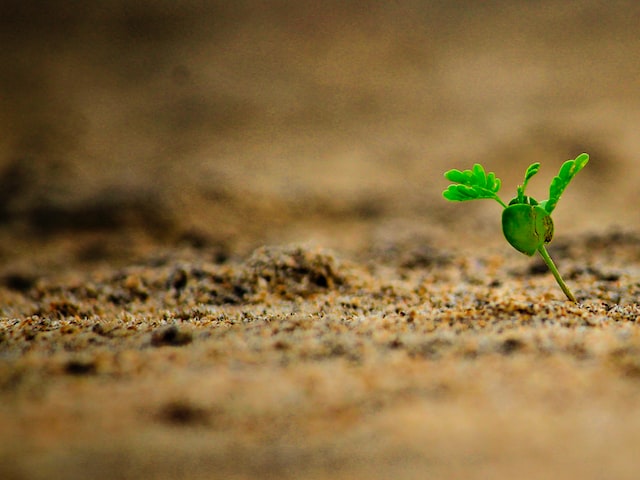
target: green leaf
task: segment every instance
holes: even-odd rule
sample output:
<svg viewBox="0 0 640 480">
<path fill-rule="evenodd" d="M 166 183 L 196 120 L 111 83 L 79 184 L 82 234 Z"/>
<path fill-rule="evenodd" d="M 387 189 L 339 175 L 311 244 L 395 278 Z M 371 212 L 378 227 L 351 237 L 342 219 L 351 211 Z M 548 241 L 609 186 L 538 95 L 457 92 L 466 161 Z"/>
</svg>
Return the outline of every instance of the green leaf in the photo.
<svg viewBox="0 0 640 480">
<path fill-rule="evenodd" d="M 495 183 L 496 179 L 495 175 L 492 171 L 487 175 L 486 180 L 486 188 L 493 191 L 495 187 Z"/>
<path fill-rule="evenodd" d="M 476 185 L 482 187 L 486 187 L 487 181 L 486 174 L 483 167 L 479 164 L 475 164 L 473 167 L 473 171 Z"/>
<path fill-rule="evenodd" d="M 517 195 L 518 203 L 526 203 L 524 193 L 529 180 L 531 178 L 538 173 L 541 164 L 537 162 L 532 164 L 527 168 L 523 184 L 517 187 Z"/>
<path fill-rule="evenodd" d="M 450 170 L 444 174 L 447 179 L 452 182 L 464 184 L 468 183 L 467 182 L 467 177 L 462 171 L 455 169 L 451 170 Z"/>
<path fill-rule="evenodd" d="M 525 174 L 524 186 L 527 186 L 526 185 L 530 178 L 531 178 L 536 174 L 537 174 L 540 168 L 540 164 L 541 163 L 538 162 L 531 164 L 528 168 Z"/>
<path fill-rule="evenodd" d="M 585 153 L 582 153 L 573 160 L 568 160 L 562 165 L 558 174 L 551 182 L 549 193 L 549 199 L 541 203 L 547 212 L 550 213 L 554 210 L 561 196 L 568 185 L 578 172 L 584 168 L 589 160 L 589 155 Z"/>
<path fill-rule="evenodd" d="M 466 201 L 480 199 L 494 199 L 505 206 L 497 194 L 501 186 L 501 181 L 497 178 L 493 172 L 486 173 L 485 169 L 479 164 L 475 164 L 472 169 L 462 171 L 455 169 L 449 170 L 444 174 L 445 178 L 454 183 L 443 191 L 443 197 L 448 200 L 453 201 Z"/>
</svg>

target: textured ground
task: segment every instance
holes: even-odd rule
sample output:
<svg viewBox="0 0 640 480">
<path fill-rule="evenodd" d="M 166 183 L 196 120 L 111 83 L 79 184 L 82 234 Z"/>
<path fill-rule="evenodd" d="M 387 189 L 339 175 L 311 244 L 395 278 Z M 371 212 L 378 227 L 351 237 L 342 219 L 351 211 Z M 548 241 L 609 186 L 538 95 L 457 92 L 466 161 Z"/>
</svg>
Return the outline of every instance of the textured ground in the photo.
<svg viewBox="0 0 640 480">
<path fill-rule="evenodd" d="M 638 174 L 640 99 L 637 22 L 640 4 L 632 1 L 517 2 L 411 1 L 378 3 L 325 1 L 221 2 L 108 1 L 96 6 L 51 0 L 34 7 L 23 1 L 4 1 L 0 20 L 0 242 L 0 479 L 224 478 L 323 479 L 523 478 L 636 479 L 640 438 L 640 248 Z M 443 201 L 444 171 L 481 162 L 503 180 L 503 200 L 509 201 L 529 162 L 543 162 L 529 192 L 541 201 L 561 163 L 584 151 L 592 161 L 574 180 L 554 213 L 556 236 L 548 249 L 580 303 L 568 303 L 543 263 L 512 250 L 500 235 L 500 209 L 496 202 L 453 204 Z"/>
<path fill-rule="evenodd" d="M 638 235 L 617 233 L 580 238 L 576 243 L 554 251 L 581 304 L 567 303 L 548 271 L 501 254 L 469 256 L 450 251 L 424 248 L 419 241 L 410 255 L 389 249 L 385 258 L 354 261 L 320 249 L 297 246 L 260 248 L 247 258 L 217 264 L 214 251 L 175 251 L 123 268 L 76 271 L 31 281 L 15 272 L 4 279 L 0 374 L 1 472 L 3 478 L 83 478 L 89 471 L 94 478 L 301 478 L 423 478 L 430 475 L 446 478 L 539 478 L 543 477 L 634 478 L 640 422 L 640 335 L 637 329 L 640 262 Z"/>
</svg>

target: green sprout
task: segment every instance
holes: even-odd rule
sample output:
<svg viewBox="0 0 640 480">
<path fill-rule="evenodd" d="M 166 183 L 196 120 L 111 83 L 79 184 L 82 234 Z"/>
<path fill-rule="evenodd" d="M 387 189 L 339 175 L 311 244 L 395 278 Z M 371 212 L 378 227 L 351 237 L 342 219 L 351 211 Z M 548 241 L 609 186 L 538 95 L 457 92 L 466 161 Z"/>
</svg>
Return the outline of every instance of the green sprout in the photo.
<svg viewBox="0 0 640 480">
<path fill-rule="evenodd" d="M 529 256 L 539 252 L 546 264 L 553 274 L 560 287 L 570 301 L 577 302 L 573 294 L 565 283 L 545 247 L 553 238 L 554 227 L 551 215 L 565 189 L 573 178 L 589 162 L 589 155 L 583 152 L 573 160 L 566 161 L 551 182 L 549 193 L 549 199 L 539 202 L 525 195 L 525 190 L 529 180 L 539 171 L 540 163 L 534 163 L 527 168 L 523 183 L 517 187 L 517 196 L 506 205 L 498 195 L 502 183 L 492 171 L 487 174 L 481 164 L 475 164 L 471 170 L 450 170 L 445 173 L 445 178 L 454 183 L 443 191 L 443 197 L 450 201 L 467 201 L 479 199 L 494 199 L 503 207 L 502 220 L 503 233 L 508 242 L 517 250 Z"/>
</svg>

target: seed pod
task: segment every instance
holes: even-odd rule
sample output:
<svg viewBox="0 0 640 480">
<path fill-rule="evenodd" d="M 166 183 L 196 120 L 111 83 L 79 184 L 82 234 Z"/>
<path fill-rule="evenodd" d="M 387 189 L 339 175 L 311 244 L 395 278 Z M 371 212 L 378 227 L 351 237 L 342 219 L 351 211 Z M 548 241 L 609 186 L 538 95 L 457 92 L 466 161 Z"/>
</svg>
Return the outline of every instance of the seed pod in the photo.
<svg viewBox="0 0 640 480">
<path fill-rule="evenodd" d="M 539 205 L 534 205 L 519 203 L 508 206 L 503 210 L 502 219 L 502 226 L 504 235 L 508 242 L 517 250 L 527 255 L 532 256 L 543 245 L 550 242 L 553 236 L 554 227 L 552 219 L 545 209 Z"/>
</svg>

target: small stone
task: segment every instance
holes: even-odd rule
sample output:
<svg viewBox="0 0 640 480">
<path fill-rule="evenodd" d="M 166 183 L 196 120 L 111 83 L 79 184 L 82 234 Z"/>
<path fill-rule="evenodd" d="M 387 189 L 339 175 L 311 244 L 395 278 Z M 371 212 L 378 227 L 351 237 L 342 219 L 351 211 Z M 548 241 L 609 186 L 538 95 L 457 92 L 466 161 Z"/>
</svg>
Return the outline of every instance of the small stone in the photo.
<svg viewBox="0 0 640 480">
<path fill-rule="evenodd" d="M 151 345 L 156 347 L 163 346 L 182 346 L 191 343 L 193 339 L 192 333 L 179 329 L 177 326 L 173 325 L 152 333 Z"/>
</svg>

